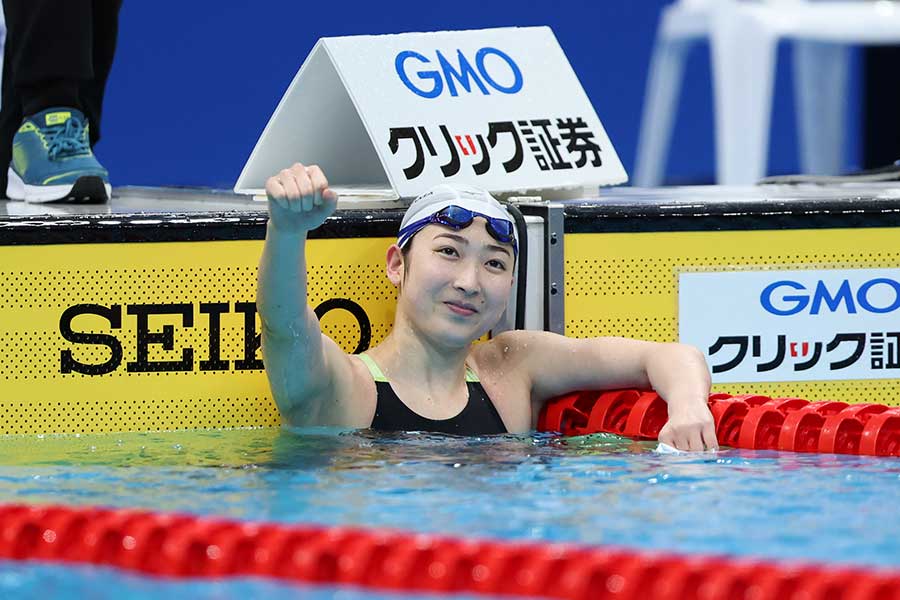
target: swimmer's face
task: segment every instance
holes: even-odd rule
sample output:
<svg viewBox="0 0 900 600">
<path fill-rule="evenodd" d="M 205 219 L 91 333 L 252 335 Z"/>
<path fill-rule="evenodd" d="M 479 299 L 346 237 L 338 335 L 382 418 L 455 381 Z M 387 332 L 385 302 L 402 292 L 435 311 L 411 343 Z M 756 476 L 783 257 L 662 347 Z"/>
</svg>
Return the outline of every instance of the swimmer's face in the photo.
<svg viewBox="0 0 900 600">
<path fill-rule="evenodd" d="M 481 337 L 497 324 L 507 305 L 513 279 L 514 257 L 511 245 L 500 243 L 487 232 L 484 219 L 477 217 L 470 227 L 458 230 L 438 225 L 429 225 L 417 233 L 405 259 L 394 246 L 388 256 L 388 276 L 394 284 L 403 287 L 397 304 L 415 327 L 430 337 L 438 338 L 453 346 L 465 345 Z"/>
</svg>

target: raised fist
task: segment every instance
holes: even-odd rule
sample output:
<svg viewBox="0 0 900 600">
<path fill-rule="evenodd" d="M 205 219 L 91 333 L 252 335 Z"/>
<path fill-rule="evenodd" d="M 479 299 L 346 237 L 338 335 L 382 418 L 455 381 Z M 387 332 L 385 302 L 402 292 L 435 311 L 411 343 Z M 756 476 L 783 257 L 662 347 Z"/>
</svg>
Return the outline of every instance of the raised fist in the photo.
<svg viewBox="0 0 900 600">
<path fill-rule="evenodd" d="M 327 180 L 321 169 L 316 165 L 307 166 L 297 163 L 288 169 L 283 170 L 268 179 L 265 187 L 267 194 L 270 218 L 270 223 L 275 229 L 288 233 L 296 233 L 308 231 L 317 228 L 336 210 L 337 195 L 329 189 Z"/>
</svg>

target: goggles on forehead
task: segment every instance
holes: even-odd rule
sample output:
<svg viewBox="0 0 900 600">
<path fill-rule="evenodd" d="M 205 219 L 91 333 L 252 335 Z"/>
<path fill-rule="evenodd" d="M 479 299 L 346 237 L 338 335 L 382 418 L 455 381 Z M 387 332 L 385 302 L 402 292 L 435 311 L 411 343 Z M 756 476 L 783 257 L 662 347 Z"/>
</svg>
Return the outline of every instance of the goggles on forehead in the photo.
<svg viewBox="0 0 900 600">
<path fill-rule="evenodd" d="M 409 224 L 401 229 L 398 235 L 398 244 L 401 248 L 421 229 L 430 224 L 438 224 L 457 230 L 463 229 L 471 225 L 475 217 L 480 217 L 486 220 L 486 231 L 499 242 L 512 245 L 514 254 L 517 255 L 517 244 L 515 238 L 514 224 L 509 220 L 490 216 L 455 205 L 450 205 L 429 216 Z"/>
</svg>

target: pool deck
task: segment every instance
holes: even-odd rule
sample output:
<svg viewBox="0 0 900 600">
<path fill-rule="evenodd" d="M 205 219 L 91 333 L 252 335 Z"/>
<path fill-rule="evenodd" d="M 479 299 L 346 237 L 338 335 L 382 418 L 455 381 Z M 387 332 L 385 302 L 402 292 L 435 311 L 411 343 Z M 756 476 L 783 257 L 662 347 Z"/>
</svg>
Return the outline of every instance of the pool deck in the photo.
<svg viewBox="0 0 900 600">
<path fill-rule="evenodd" d="M 768 185 L 741 187 L 705 186 L 654 188 L 606 188 L 598 190 L 550 191 L 542 197 L 565 205 L 566 233 L 586 233 L 624 231 L 786 229 L 850 227 L 900 227 L 900 182 L 827 185 Z M 33 244 L 185 240 L 189 230 L 191 239 L 262 239 L 265 230 L 266 210 L 264 202 L 228 191 L 203 188 L 115 187 L 111 201 L 103 204 L 32 204 L 0 200 L 0 244 Z M 406 204 L 387 195 L 342 196 L 336 215 L 310 237 L 359 237 L 361 229 L 371 236 L 394 236 Z"/>
</svg>

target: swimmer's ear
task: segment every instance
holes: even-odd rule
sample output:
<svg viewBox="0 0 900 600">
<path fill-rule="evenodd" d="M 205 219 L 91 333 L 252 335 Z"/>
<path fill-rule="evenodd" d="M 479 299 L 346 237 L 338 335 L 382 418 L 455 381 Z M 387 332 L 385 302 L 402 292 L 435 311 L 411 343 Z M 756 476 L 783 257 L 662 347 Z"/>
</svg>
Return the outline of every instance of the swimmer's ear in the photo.
<svg viewBox="0 0 900 600">
<path fill-rule="evenodd" d="M 404 261 L 401 248 L 396 244 L 392 244 L 387 250 L 386 265 L 386 274 L 391 283 L 398 288 L 403 280 L 405 269 Z"/>
</svg>

